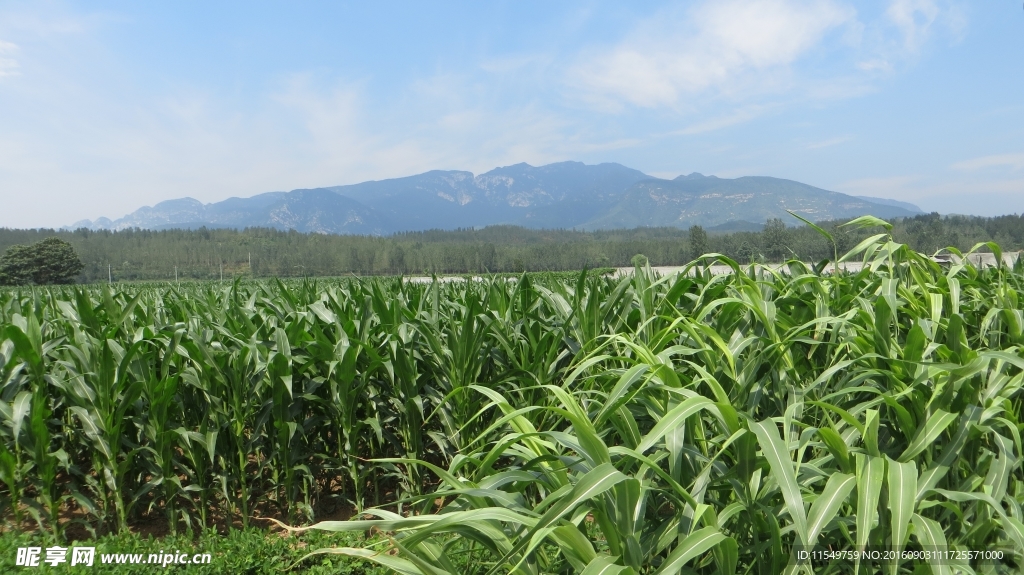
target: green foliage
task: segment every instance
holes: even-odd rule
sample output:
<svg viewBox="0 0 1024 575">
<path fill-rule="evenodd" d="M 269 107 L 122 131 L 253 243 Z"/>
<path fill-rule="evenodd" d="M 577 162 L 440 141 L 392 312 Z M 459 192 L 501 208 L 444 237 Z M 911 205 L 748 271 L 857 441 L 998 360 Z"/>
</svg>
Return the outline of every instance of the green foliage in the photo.
<svg viewBox="0 0 1024 575">
<path fill-rule="evenodd" d="M 690 246 L 690 259 L 696 259 L 710 251 L 707 234 L 703 227 L 697 225 L 689 227 L 688 235 Z"/>
<path fill-rule="evenodd" d="M 0 485 L 8 522 L 23 510 L 55 541 L 74 528 L 123 533 L 140 520 L 163 522 L 170 531 L 202 532 L 214 524 L 246 525 L 253 517 L 275 517 L 314 531 L 384 534 L 379 546 L 355 540 L 317 542 L 311 561 L 344 555 L 402 573 L 475 575 L 489 573 L 810 573 L 793 552 L 809 544 L 836 550 L 948 546 L 958 550 L 1004 549 L 1011 570 L 1024 559 L 1024 476 L 1020 435 L 1024 378 L 1024 267 L 941 266 L 882 232 L 839 259 L 864 261 L 862 271 L 834 275 L 792 259 L 781 270 L 754 265 L 714 277 L 698 266 L 666 278 L 640 273 L 619 280 L 585 273 L 418 284 L 389 279 L 272 281 L 0 291 Z M 815 572 L 920 573 L 938 567 L 919 560 L 852 563 L 813 564 Z M 358 511 L 354 521 L 318 521 L 350 506 Z M 995 572 L 974 562 L 972 572 Z"/>
<path fill-rule="evenodd" d="M 71 244 L 57 237 L 50 237 L 31 245 L 15 245 L 8 248 L 0 259 L 0 285 L 25 285 L 29 284 L 42 285 L 74 283 L 75 279 L 84 267 Z"/>
<path fill-rule="evenodd" d="M 32 281 L 32 272 L 34 268 L 34 256 L 33 251 L 29 246 L 19 245 L 13 245 L 8 248 L 0 258 L 0 285 L 29 285 Z"/>
<path fill-rule="evenodd" d="M 719 253 L 737 261 L 783 261 L 791 256 L 809 262 L 834 259 L 877 231 L 838 226 L 843 222 L 817 222 L 819 230 L 806 226 L 728 233 L 712 229 L 643 228 L 586 232 L 573 230 L 537 230 L 497 225 L 482 229 L 401 233 L 386 237 L 336 236 L 279 231 L 270 229 L 126 230 L 111 232 L 0 229 L 0 251 L 17 244 L 29 244 L 53 235 L 71 243 L 83 262 L 82 279 L 87 282 L 107 282 L 109 268 L 115 281 L 220 279 L 222 267 L 224 278 L 309 277 L 387 275 L 476 274 L 560 271 L 612 267 L 632 267 L 631 258 L 639 252 L 647 256 L 652 266 L 681 266 L 706 253 Z M 929 214 L 893 221 L 892 238 L 928 255 L 948 246 L 964 251 L 981 242 L 995 241 L 1006 251 L 1024 249 L 1024 217 L 1014 215 L 986 218 Z M 798 225 L 800 220 L 794 217 L 785 224 Z"/>
<path fill-rule="evenodd" d="M 769 261 L 781 261 L 785 259 L 790 249 L 788 245 L 789 241 L 789 235 L 787 231 L 785 223 L 778 217 L 767 220 L 762 232 L 762 243 L 765 255 L 768 257 Z"/>
</svg>

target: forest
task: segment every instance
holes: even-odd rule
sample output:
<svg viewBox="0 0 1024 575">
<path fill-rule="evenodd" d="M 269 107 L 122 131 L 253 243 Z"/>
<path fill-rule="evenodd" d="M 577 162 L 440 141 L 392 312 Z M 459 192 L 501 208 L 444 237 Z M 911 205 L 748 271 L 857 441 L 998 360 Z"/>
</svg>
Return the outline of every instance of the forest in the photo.
<svg viewBox="0 0 1024 575">
<path fill-rule="evenodd" d="M 642 228 L 604 231 L 538 230 L 509 226 L 493 226 L 480 229 L 439 230 L 401 233 L 385 237 L 309 234 L 265 228 L 229 229 L 92 231 L 88 230 L 0 229 L 0 254 L 12 245 L 30 244 L 54 235 L 72 244 L 84 264 L 79 282 L 223 279 L 242 277 L 314 277 L 354 275 L 509 273 L 629 266 L 639 253 L 655 266 L 681 265 L 706 252 L 721 253 L 740 262 L 775 262 L 794 257 L 806 261 L 818 261 L 834 254 L 834 248 L 817 232 L 793 218 L 791 222 L 777 219 L 766 222 L 760 232 L 719 233 L 699 228 Z M 949 246 L 965 250 L 980 242 L 994 241 L 1008 251 L 1024 248 L 1024 216 L 1010 215 L 995 217 L 944 216 L 934 213 L 894 221 L 893 238 L 915 250 L 928 254 Z M 836 238 L 838 253 L 844 253 L 873 232 L 841 227 L 842 222 L 818 222 Z"/>
</svg>

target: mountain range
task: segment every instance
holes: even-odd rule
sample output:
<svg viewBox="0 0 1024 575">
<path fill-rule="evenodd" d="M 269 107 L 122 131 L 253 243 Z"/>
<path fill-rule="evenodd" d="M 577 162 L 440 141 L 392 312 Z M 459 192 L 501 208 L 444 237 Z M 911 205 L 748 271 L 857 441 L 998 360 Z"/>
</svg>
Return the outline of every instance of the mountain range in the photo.
<svg viewBox="0 0 1024 575">
<path fill-rule="evenodd" d="M 588 165 L 578 162 L 563 162 L 536 167 L 524 163 L 498 168 L 478 176 L 466 171 L 430 171 L 419 175 L 340 186 L 267 193 L 206 204 L 188 197 L 144 207 L 119 219 L 81 220 L 68 228 L 113 229 L 228 228 L 267 227 L 317 233 L 379 235 L 418 230 L 468 228 L 505 224 L 536 228 L 612 229 L 657 226 L 757 229 L 769 218 L 781 218 L 791 225 L 798 223 L 786 210 L 790 210 L 812 221 L 843 219 L 869 214 L 883 218 L 904 217 L 922 213 L 917 206 L 888 199 L 852 196 L 778 178 L 755 176 L 729 179 L 695 173 L 664 180 L 615 163 Z"/>
</svg>

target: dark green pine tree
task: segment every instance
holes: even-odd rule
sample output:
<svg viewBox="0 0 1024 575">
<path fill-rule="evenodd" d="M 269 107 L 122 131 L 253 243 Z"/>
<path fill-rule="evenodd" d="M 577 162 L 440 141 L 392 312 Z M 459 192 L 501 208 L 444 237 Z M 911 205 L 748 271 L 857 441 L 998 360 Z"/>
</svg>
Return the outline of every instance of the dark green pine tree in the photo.
<svg viewBox="0 0 1024 575">
<path fill-rule="evenodd" d="M 689 236 L 691 259 L 696 259 L 710 251 L 707 234 L 703 227 L 699 225 L 694 225 L 689 228 Z"/>
<path fill-rule="evenodd" d="M 788 234 L 784 221 L 778 218 L 772 218 L 767 220 L 762 232 L 762 239 L 764 249 L 769 261 L 776 262 L 783 261 L 788 253 Z"/>
</svg>

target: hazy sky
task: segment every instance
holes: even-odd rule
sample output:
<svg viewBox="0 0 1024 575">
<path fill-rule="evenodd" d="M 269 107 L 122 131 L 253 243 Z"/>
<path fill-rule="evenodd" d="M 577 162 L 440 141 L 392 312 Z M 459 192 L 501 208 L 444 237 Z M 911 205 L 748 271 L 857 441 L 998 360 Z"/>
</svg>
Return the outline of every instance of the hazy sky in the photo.
<svg viewBox="0 0 1024 575">
<path fill-rule="evenodd" d="M 0 0 L 0 227 L 52 227 L 101 216 L 116 217 L 165 199 L 189 196 L 208 202 L 269 191 L 353 183 L 443 169 L 483 170 L 524 161 L 536 165 L 558 161 L 617 162 L 664 178 L 694 171 L 726 177 L 769 174 L 847 193 L 909 200 L 930 211 L 991 215 L 1024 211 L 1024 11 L 1020 1 L 899 0 L 870 2 L 771 0 L 684 2 L 166 2 L 61 2 Z"/>
</svg>

